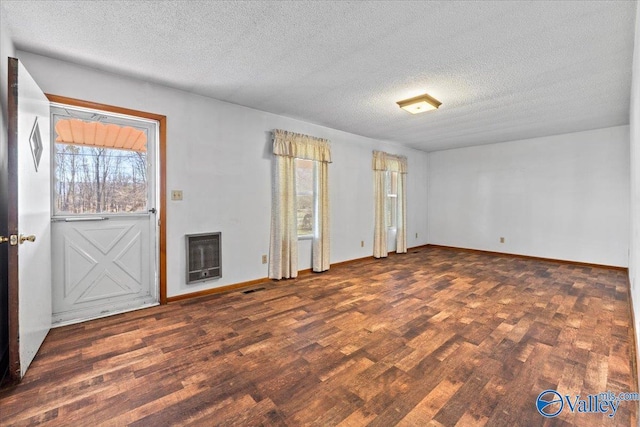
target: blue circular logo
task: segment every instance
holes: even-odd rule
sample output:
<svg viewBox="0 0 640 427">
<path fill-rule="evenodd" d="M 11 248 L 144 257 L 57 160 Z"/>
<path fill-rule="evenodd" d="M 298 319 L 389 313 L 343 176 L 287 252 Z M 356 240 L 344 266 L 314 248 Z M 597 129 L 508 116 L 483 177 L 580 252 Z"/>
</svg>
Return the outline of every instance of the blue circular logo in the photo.
<svg viewBox="0 0 640 427">
<path fill-rule="evenodd" d="M 553 390 L 546 390 L 538 395 L 536 402 L 536 406 L 538 411 L 542 416 L 550 418 L 557 416 L 563 410 L 564 404 L 562 397 L 557 391 Z"/>
</svg>

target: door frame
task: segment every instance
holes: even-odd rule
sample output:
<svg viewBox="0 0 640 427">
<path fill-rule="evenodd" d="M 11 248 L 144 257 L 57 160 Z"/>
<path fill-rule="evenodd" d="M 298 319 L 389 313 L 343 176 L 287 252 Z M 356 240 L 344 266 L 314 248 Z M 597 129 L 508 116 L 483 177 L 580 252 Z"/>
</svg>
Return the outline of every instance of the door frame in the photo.
<svg viewBox="0 0 640 427">
<path fill-rule="evenodd" d="M 20 375 L 19 323 L 19 297 L 18 268 L 8 268 L 8 275 L 8 361 L 8 378 L 10 384 L 19 381 Z M 18 234 L 17 226 L 18 192 L 17 193 L 18 167 L 17 162 L 8 161 L 7 171 L 8 177 L 8 194 L 7 199 L 8 203 L 7 234 Z M 12 116 L 12 123 L 7 122 L 8 140 L 7 159 L 16 159 L 18 150 L 18 132 L 8 132 L 12 128 L 18 130 L 18 118 L 17 111 L 11 115 L 8 110 L 7 117 Z M 12 75 L 17 76 L 18 72 L 18 59 L 8 58 L 8 82 L 12 80 Z M 8 101 L 8 109 L 17 104 L 18 86 L 10 87 L 7 95 Z M 18 265 L 18 253 L 16 247 L 14 251 L 7 247 L 8 257 L 8 265 Z"/>
<path fill-rule="evenodd" d="M 158 166 L 157 171 L 158 180 L 157 184 L 159 197 L 159 215 L 158 219 L 159 233 L 159 263 L 158 267 L 159 295 L 159 302 L 162 306 L 167 303 L 166 262 L 166 165 L 166 116 L 147 112 L 88 101 L 45 93 L 50 102 L 85 108 L 101 110 L 109 112 L 133 116 L 158 121 L 159 125 Z"/>
</svg>

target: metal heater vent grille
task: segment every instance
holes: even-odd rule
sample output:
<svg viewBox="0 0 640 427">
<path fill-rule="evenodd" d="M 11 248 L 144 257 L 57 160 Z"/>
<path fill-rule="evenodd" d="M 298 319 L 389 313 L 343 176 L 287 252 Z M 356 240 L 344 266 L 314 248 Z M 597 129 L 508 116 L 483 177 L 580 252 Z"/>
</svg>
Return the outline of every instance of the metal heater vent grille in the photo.
<svg viewBox="0 0 640 427">
<path fill-rule="evenodd" d="M 187 284 L 191 284 L 208 280 L 221 278 L 221 232 L 216 233 L 196 234 L 186 236 L 187 270 Z"/>
</svg>

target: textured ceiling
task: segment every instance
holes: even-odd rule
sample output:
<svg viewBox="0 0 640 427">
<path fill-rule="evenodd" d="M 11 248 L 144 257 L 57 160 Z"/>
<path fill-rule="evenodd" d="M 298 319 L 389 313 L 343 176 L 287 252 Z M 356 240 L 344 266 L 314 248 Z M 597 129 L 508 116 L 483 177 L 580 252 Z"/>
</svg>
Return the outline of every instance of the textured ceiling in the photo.
<svg viewBox="0 0 640 427">
<path fill-rule="evenodd" d="M 636 1 L 575 1 L 391 2 L 379 1 L 335 2 L 89 1 L 1 1 L 0 6 L 17 48 L 190 91 L 218 99 L 378 139 L 388 140 L 428 151 L 535 137 L 625 124 L 629 123 L 629 103 Z M 413 116 L 397 107 L 396 101 L 427 92 L 444 103 L 438 111 Z"/>
</svg>

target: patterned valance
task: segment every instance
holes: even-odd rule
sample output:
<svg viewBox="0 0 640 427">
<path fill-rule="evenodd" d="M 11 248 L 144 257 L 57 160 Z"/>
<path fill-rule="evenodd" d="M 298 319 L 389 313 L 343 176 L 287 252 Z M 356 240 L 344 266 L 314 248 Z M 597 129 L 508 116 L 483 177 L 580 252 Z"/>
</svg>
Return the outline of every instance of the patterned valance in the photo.
<svg viewBox="0 0 640 427">
<path fill-rule="evenodd" d="M 329 140 L 277 129 L 273 133 L 273 149 L 274 155 L 331 163 L 331 153 Z"/>
<path fill-rule="evenodd" d="M 402 174 L 406 174 L 408 170 L 407 158 L 404 156 L 395 155 L 380 151 L 373 151 L 373 170 L 392 171 L 398 172 Z"/>
</svg>

